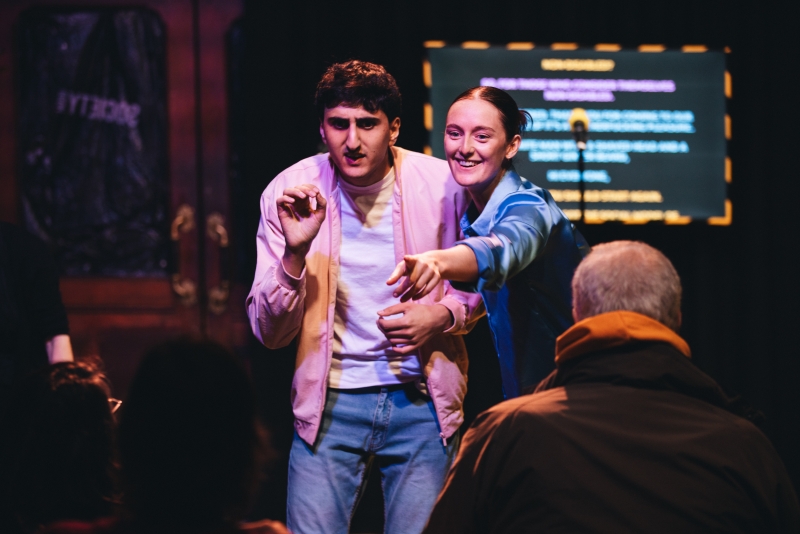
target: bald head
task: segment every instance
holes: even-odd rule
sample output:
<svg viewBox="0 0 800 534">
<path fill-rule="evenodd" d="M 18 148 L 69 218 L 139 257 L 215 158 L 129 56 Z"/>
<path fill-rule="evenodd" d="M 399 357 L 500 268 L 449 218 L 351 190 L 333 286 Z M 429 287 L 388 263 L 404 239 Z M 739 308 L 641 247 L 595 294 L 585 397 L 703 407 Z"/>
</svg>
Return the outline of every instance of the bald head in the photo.
<svg viewBox="0 0 800 534">
<path fill-rule="evenodd" d="M 680 309 L 681 293 L 680 280 L 672 264 L 661 252 L 641 242 L 627 241 L 616 241 L 595 246 L 577 268 L 572 281 L 573 309 L 576 321 L 604 313 L 615 311 L 633 311 L 652 318 L 677 332 L 681 321 Z"/>
</svg>

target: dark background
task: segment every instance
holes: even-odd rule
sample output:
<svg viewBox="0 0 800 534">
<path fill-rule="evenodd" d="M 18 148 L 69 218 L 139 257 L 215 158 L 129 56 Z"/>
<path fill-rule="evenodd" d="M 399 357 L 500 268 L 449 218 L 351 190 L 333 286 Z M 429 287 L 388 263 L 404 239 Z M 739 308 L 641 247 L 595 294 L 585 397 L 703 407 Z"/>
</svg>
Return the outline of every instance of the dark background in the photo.
<svg viewBox="0 0 800 534">
<path fill-rule="evenodd" d="M 615 43 L 631 49 L 641 44 L 663 44 L 674 49 L 686 44 L 703 44 L 714 49 L 731 48 L 727 63 L 733 79 L 733 98 L 729 106 L 734 132 L 728 149 L 733 163 L 733 180 L 729 190 L 733 205 L 733 224 L 727 227 L 604 224 L 586 228 L 585 235 L 591 244 L 618 239 L 640 239 L 662 250 L 674 263 L 684 283 L 683 335 L 692 347 L 694 362 L 732 393 L 739 394 L 766 415 L 764 429 L 782 457 L 796 486 L 800 487 L 800 395 L 795 383 L 800 376 L 797 337 L 798 275 L 792 252 L 800 245 L 797 228 L 798 175 L 796 167 L 800 43 L 797 38 L 798 3 L 769 1 L 750 4 L 700 0 L 511 2 L 418 0 L 406 2 L 288 2 L 280 4 L 256 0 L 245 3 L 246 50 L 244 96 L 246 134 L 242 153 L 243 195 L 236 202 L 250 233 L 243 240 L 255 238 L 260 193 L 274 175 L 295 162 L 318 151 L 318 123 L 312 104 L 314 85 L 326 67 L 334 62 L 354 58 L 381 63 L 396 77 L 405 98 L 399 146 L 420 151 L 427 141 L 422 109 L 428 95 L 422 80 L 423 41 L 436 39 L 456 44 L 466 40 L 480 40 L 498 44 L 530 40 L 541 46 L 552 42 Z M 268 420 L 273 426 L 273 439 L 280 450 L 291 436 L 288 391 L 293 362 L 291 348 L 280 354 L 252 358 Z M 473 371 L 469 395 L 471 412 L 493 400 L 493 387 Z M 278 480 L 273 480 L 273 493 L 263 496 L 274 518 L 282 514 Z M 472 346 L 471 361 L 479 367 L 484 349 Z M 252 273 L 255 247 L 251 247 L 246 272 Z M 485 343 L 485 333 L 472 342 Z"/>
</svg>

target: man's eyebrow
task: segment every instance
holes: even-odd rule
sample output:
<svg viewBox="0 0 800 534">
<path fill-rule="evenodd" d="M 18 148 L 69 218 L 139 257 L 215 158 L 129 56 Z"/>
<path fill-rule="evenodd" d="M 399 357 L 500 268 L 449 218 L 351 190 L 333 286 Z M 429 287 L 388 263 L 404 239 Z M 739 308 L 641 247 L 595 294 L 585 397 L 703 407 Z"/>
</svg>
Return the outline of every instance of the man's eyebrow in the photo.
<svg viewBox="0 0 800 534">
<path fill-rule="evenodd" d="M 380 118 L 370 117 L 363 117 L 361 118 L 357 118 L 356 121 L 357 124 L 372 123 L 372 124 L 380 122 Z"/>
</svg>

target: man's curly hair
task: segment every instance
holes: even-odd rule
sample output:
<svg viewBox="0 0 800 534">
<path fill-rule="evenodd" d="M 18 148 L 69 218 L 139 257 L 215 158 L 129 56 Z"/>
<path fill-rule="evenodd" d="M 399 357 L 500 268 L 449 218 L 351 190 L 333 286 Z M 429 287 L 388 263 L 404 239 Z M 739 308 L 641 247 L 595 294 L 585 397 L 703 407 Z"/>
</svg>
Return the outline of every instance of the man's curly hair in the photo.
<svg viewBox="0 0 800 534">
<path fill-rule="evenodd" d="M 402 98 L 395 79 L 389 74 L 383 66 L 368 62 L 356 60 L 352 60 L 332 65 L 324 74 L 317 86 L 315 97 L 315 105 L 321 121 L 325 110 L 342 105 L 349 107 L 361 107 L 374 114 L 379 110 L 385 113 L 390 123 L 401 114 Z"/>
</svg>

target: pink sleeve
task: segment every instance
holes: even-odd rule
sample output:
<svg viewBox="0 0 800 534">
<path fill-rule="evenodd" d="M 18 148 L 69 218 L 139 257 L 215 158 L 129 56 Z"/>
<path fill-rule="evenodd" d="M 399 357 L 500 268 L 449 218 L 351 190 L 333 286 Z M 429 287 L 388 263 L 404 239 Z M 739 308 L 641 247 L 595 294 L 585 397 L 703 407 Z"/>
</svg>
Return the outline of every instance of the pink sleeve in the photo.
<svg viewBox="0 0 800 534">
<path fill-rule="evenodd" d="M 278 348 L 288 345 L 297 334 L 300 328 L 303 315 L 306 289 L 304 269 L 299 278 L 295 278 L 286 273 L 281 260 L 284 250 L 285 242 L 277 213 L 274 197 L 275 186 L 283 181 L 278 176 L 267 188 L 261 198 L 261 216 L 257 238 L 257 265 L 253 284 L 246 301 L 246 307 L 251 329 L 256 337 L 268 348 Z"/>
<path fill-rule="evenodd" d="M 454 319 L 454 323 L 445 333 L 457 335 L 462 335 L 468 333 L 477 321 L 484 315 L 485 311 L 480 294 L 460 291 L 453 288 L 449 282 L 445 282 L 445 295 L 438 303 L 443 305 L 449 309 L 452 314 Z"/>
</svg>

